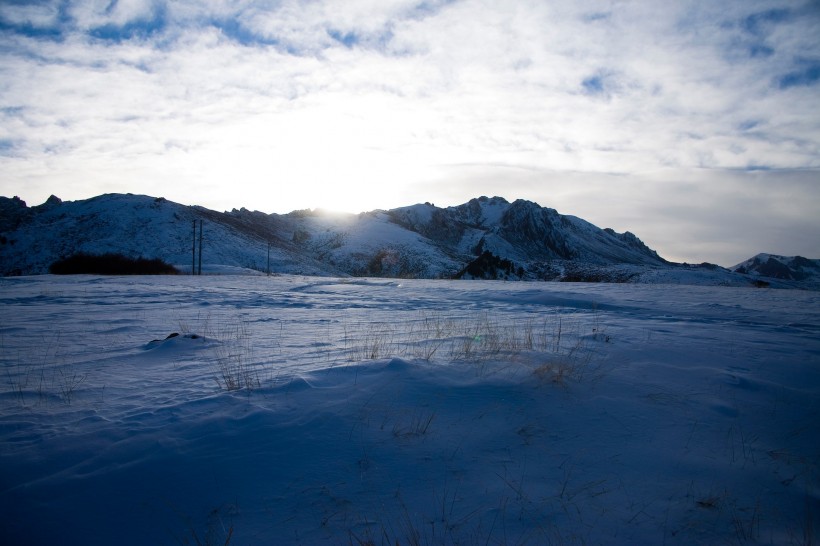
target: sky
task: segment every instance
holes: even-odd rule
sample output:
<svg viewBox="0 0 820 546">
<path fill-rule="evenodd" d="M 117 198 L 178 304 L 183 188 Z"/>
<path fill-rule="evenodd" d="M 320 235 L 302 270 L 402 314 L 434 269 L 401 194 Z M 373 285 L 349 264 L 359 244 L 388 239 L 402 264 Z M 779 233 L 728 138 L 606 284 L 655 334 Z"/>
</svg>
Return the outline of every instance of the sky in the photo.
<svg viewBox="0 0 820 546">
<path fill-rule="evenodd" d="M 481 195 L 530 200 L 617 231 L 631 231 L 668 260 L 734 265 L 760 252 L 820 258 L 820 0 L 639 1 L 497 0 L 86 0 L 0 1 L 0 6 L 0 196 L 18 196 L 34 206 L 54 194 L 65 200 L 86 199 L 106 192 L 146 194 L 220 210 L 244 207 L 270 213 L 312 208 L 357 212 L 431 202 L 439 206 L 458 205 Z"/>
</svg>

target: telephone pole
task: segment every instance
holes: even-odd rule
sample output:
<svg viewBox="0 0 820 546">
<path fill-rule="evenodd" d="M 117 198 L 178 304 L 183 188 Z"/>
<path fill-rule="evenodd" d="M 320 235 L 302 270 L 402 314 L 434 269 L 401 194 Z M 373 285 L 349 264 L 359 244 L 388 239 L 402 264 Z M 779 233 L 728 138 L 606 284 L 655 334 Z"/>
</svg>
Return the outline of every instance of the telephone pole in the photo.
<svg viewBox="0 0 820 546">
<path fill-rule="evenodd" d="M 199 252 L 198 271 L 198 275 L 202 275 L 202 255 L 203 233 L 203 222 L 204 221 L 200 220 L 199 229 Z"/>
<path fill-rule="evenodd" d="M 197 221 L 195 218 L 192 223 L 192 266 L 191 275 L 201 275 L 202 269 L 202 256 L 203 234 L 203 221 L 199 219 L 199 252 L 198 263 L 197 260 Z"/>
<path fill-rule="evenodd" d="M 196 275 L 196 268 L 195 270 L 196 262 L 196 219 L 194 219 L 193 222 L 192 250 L 192 266 L 191 275 Z"/>
</svg>

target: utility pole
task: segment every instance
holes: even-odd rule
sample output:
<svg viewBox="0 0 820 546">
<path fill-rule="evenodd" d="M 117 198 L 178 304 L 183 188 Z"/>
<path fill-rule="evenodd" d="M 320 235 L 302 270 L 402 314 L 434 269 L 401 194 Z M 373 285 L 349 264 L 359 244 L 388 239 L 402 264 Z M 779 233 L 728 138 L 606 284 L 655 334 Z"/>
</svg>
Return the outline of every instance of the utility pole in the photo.
<svg viewBox="0 0 820 546">
<path fill-rule="evenodd" d="M 192 249 L 192 266 L 191 275 L 196 275 L 196 268 L 195 270 L 196 263 L 196 218 L 193 221 L 193 226 Z"/>
<path fill-rule="evenodd" d="M 202 275 L 202 254 L 203 232 L 203 222 L 204 221 L 200 220 L 199 231 L 199 254 L 198 271 L 198 275 Z"/>
</svg>

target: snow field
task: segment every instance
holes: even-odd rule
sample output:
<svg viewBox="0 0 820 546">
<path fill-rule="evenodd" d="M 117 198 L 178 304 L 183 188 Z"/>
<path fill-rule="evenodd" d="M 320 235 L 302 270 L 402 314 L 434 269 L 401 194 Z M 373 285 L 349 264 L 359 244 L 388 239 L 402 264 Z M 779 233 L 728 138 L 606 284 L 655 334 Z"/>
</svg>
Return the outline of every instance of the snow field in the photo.
<svg viewBox="0 0 820 546">
<path fill-rule="evenodd" d="M 11 544 L 615 544 L 808 544 L 820 523 L 820 305 L 814 292 L 702 287 L 263 277 L 62 278 L 43 276 L 0 280 L 0 365 L 0 506 L 2 533 Z"/>
</svg>

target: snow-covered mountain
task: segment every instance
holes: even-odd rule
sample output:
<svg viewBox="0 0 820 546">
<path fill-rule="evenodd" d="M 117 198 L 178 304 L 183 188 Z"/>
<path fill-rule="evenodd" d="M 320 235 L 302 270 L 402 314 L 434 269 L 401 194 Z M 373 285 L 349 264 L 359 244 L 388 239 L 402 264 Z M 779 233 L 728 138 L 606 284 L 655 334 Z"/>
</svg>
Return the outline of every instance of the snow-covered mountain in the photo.
<svg viewBox="0 0 820 546">
<path fill-rule="evenodd" d="M 761 253 L 731 268 L 732 271 L 757 277 L 806 282 L 820 284 L 820 259 L 810 259 L 800 256 L 794 256 L 790 257 Z"/>
<path fill-rule="evenodd" d="M 80 252 L 95 254 L 111 252 L 134 257 L 159 258 L 189 273 L 193 264 L 193 247 L 199 245 L 195 222 L 203 221 L 202 260 L 205 273 L 235 270 L 316 275 L 433 278 L 481 278 L 631 282 L 670 282 L 704 284 L 748 285 L 766 272 L 735 272 L 708 264 L 693 266 L 669 263 L 630 232 L 618 233 L 525 200 L 510 202 L 500 197 L 479 197 L 459 206 L 440 208 L 428 203 L 388 210 L 378 210 L 356 215 L 307 210 L 280 215 L 242 209 L 222 212 L 174 203 L 163 198 L 128 194 L 106 194 L 86 200 L 65 202 L 53 196 L 42 205 L 29 207 L 20 199 L 0 197 L 0 274 L 9 275 L 45 273 L 54 261 Z M 806 284 L 796 276 L 771 279 L 778 286 Z"/>
<path fill-rule="evenodd" d="M 459 206 L 440 209 L 428 204 L 395 209 L 387 213 L 392 221 L 410 230 L 421 234 L 440 245 L 465 255 L 480 255 L 484 250 L 520 263 L 560 260 L 578 261 L 592 264 L 607 265 L 620 263 L 656 265 L 667 263 L 631 233 L 618 234 L 610 229 L 603 230 L 579 218 L 561 215 L 556 211 L 522 199 L 511 203 L 499 197 L 481 197 Z"/>
<path fill-rule="evenodd" d="M 190 272 L 192 260 L 193 221 L 203 220 L 203 262 L 206 270 L 212 270 L 216 266 L 263 270 L 267 267 L 268 242 L 275 271 L 311 274 L 328 274 L 328 267 L 310 260 L 292 244 L 280 240 L 277 216 L 243 211 L 239 213 L 220 213 L 197 207 L 188 207 L 159 198 L 135 195 L 106 194 L 91 199 L 64 203 L 53 195 L 44 205 L 29 207 L 19 199 L 0 198 L 0 271 L 3 275 L 44 273 L 55 260 L 80 252 L 96 254 L 110 252 L 161 259 Z"/>
</svg>

